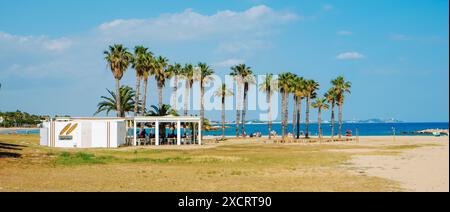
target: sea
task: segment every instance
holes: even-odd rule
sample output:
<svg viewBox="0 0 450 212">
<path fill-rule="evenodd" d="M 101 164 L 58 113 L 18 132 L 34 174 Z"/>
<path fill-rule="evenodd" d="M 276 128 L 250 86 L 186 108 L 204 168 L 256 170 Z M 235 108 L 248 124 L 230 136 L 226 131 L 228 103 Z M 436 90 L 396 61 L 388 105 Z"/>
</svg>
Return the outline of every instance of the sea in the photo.
<svg viewBox="0 0 450 212">
<path fill-rule="evenodd" d="M 412 133 L 414 132 L 427 129 L 449 129 L 449 122 L 429 122 L 425 123 L 344 123 L 342 129 L 344 135 L 348 129 L 353 135 L 368 136 L 387 136 L 395 134 L 399 136 L 406 135 L 417 135 Z M 261 124 L 249 123 L 245 125 L 246 133 L 248 135 L 259 132 L 263 135 L 268 135 L 268 128 L 267 124 Z M 0 134 L 39 134 L 39 129 L 35 130 L 0 130 Z M 236 133 L 235 124 L 228 124 L 224 134 L 228 136 L 234 136 Z M 324 136 L 331 136 L 331 124 L 327 123 L 321 125 Z M 309 131 L 312 136 L 318 135 L 318 127 L 317 123 L 311 123 L 309 126 Z M 222 135 L 222 130 L 220 129 L 217 131 L 202 132 L 207 136 L 218 136 Z M 272 123 L 272 130 L 276 131 L 279 136 L 282 129 L 280 123 Z M 301 124 L 300 131 L 304 133 L 305 131 L 305 124 Z M 292 132 L 292 124 L 288 124 L 288 132 Z M 335 129 L 335 135 L 338 131 L 338 125 L 336 122 Z"/>
<path fill-rule="evenodd" d="M 357 134 L 361 136 L 387 136 L 395 134 L 400 136 L 403 135 L 416 135 L 412 133 L 414 132 L 427 129 L 449 129 L 449 122 L 438 122 L 430 123 L 344 123 L 342 127 L 343 135 L 348 130 L 352 132 L 352 136 Z M 263 135 L 268 135 L 268 128 L 267 124 L 246 124 L 245 126 L 246 134 L 249 135 L 253 133 L 259 132 Z M 324 136 L 331 136 L 331 124 L 327 123 L 325 124 L 321 124 L 322 132 Z M 228 136 L 232 136 L 236 134 L 236 124 L 228 124 L 225 133 Z M 314 136 L 318 135 L 318 123 L 309 124 L 309 131 L 310 135 Z M 280 123 L 274 123 L 272 126 L 272 130 L 276 131 L 279 136 L 281 134 L 282 128 Z M 223 134 L 221 129 L 217 131 L 204 132 L 205 135 L 217 136 Z M 301 124 L 300 129 L 300 133 L 305 132 L 305 124 Z M 292 124 L 288 124 L 288 132 L 292 132 Z M 338 131 L 338 124 L 336 123 L 334 131 L 336 135 Z"/>
</svg>

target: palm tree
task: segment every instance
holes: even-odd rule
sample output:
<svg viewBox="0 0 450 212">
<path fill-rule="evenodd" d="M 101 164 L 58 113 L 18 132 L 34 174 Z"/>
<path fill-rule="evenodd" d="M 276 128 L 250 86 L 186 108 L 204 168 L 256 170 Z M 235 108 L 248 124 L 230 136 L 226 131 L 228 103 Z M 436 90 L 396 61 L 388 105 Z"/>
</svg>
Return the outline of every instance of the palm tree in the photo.
<svg viewBox="0 0 450 212">
<path fill-rule="evenodd" d="M 331 136 L 333 141 L 334 141 L 334 137 L 335 123 L 335 109 L 336 101 L 337 97 L 336 92 L 334 89 L 335 88 L 330 88 L 325 95 L 325 97 L 327 101 L 331 106 Z"/>
<path fill-rule="evenodd" d="M 210 68 L 207 64 L 203 63 L 199 63 L 198 66 L 198 71 L 200 71 L 196 73 L 196 80 L 199 81 L 200 85 L 200 90 L 201 94 L 200 99 L 201 106 L 200 111 L 200 116 L 202 125 L 202 129 L 204 127 L 203 125 L 204 117 L 205 119 L 204 112 L 204 95 L 205 91 L 204 88 L 205 84 L 206 84 L 213 79 L 212 76 L 214 73 L 213 69 Z"/>
<path fill-rule="evenodd" d="M 296 110 L 294 110 L 295 117 L 296 127 L 295 126 L 297 133 L 296 131 L 297 136 L 296 136 L 298 140 L 300 137 L 300 126 L 302 102 L 305 97 L 305 81 L 303 77 L 297 77 L 295 80 L 294 85 L 294 89 L 293 87 L 294 92 L 293 92 L 295 99 Z"/>
<path fill-rule="evenodd" d="M 165 104 L 164 104 L 160 106 L 151 105 L 151 109 L 147 115 L 150 116 L 167 116 L 171 115 L 176 116 L 178 115 L 174 109 L 169 105 Z M 166 135 L 166 128 L 164 124 L 160 123 L 159 124 L 159 134 L 162 135 Z M 174 134 L 175 132 L 173 131 L 172 133 Z M 164 127 L 161 127 L 162 126 Z"/>
<path fill-rule="evenodd" d="M 293 80 L 295 79 L 296 75 L 292 73 L 286 72 L 288 73 L 283 73 L 279 76 L 278 83 L 279 90 L 282 96 L 282 132 L 283 140 L 285 139 L 287 132 L 288 113 L 289 93 L 291 92 L 293 85 Z"/>
<path fill-rule="evenodd" d="M 236 137 L 239 137 L 239 129 L 241 114 L 242 107 L 241 105 L 241 101 L 242 87 L 244 83 L 244 81 L 243 76 L 245 72 L 247 72 L 248 67 L 244 64 L 240 64 L 233 67 L 231 67 L 232 72 L 229 74 L 234 77 L 234 81 L 235 80 L 237 85 L 236 112 Z"/>
<path fill-rule="evenodd" d="M 242 127 L 241 129 L 242 133 L 242 137 L 246 137 L 245 127 L 246 121 L 247 101 L 247 99 L 249 87 L 250 84 L 256 84 L 256 81 L 252 71 L 250 67 L 246 67 L 242 73 L 242 77 L 244 85 L 244 93 L 242 113 Z"/>
<path fill-rule="evenodd" d="M 168 115 L 176 116 L 178 115 L 176 111 L 170 105 L 164 104 L 163 105 L 159 107 L 155 105 L 153 105 L 152 104 L 151 109 L 147 114 L 149 116 L 170 116 Z"/>
<path fill-rule="evenodd" d="M 233 92 L 229 89 L 227 87 L 225 83 L 213 94 L 217 97 L 220 97 L 222 102 L 222 139 L 225 139 L 225 101 L 226 97 L 234 95 L 233 94 Z"/>
<path fill-rule="evenodd" d="M 170 73 L 167 69 L 168 63 L 168 59 L 164 57 L 160 56 L 157 59 L 156 57 L 155 66 L 155 74 L 154 72 L 155 79 L 157 83 L 158 91 L 158 104 L 160 108 L 163 104 L 162 90 L 165 85 L 166 79 L 168 79 L 170 77 Z"/>
<path fill-rule="evenodd" d="M 127 86 L 121 86 L 120 90 L 120 94 L 122 113 L 124 113 L 119 115 L 122 117 L 127 113 L 131 112 L 134 110 L 135 102 L 134 98 L 136 94 L 134 90 L 131 87 Z M 117 102 L 116 102 L 118 98 L 117 97 L 116 93 L 112 91 L 107 89 L 109 96 L 101 96 L 102 101 L 98 104 L 98 110 L 93 114 L 96 115 L 102 112 L 106 112 L 107 116 L 112 111 L 118 111 Z M 138 109 L 140 109 L 139 106 Z"/>
<path fill-rule="evenodd" d="M 259 88 L 261 92 L 265 92 L 267 96 L 266 99 L 267 99 L 268 107 L 268 123 L 269 139 L 271 139 L 272 124 L 271 115 L 271 98 L 274 92 L 275 92 L 279 89 L 278 88 L 277 80 L 273 78 L 273 74 L 266 74 L 266 75 L 262 84 L 260 84 Z"/>
<path fill-rule="evenodd" d="M 184 104 L 184 116 L 187 116 L 188 114 L 189 103 L 190 97 L 190 90 L 192 89 L 194 82 L 194 68 L 192 64 L 186 64 L 182 70 L 181 76 L 185 81 L 185 85 Z"/>
<path fill-rule="evenodd" d="M 310 101 L 315 98 L 317 94 L 316 92 L 319 88 L 319 84 L 316 81 L 312 80 L 308 80 L 305 82 L 305 86 L 306 100 L 307 100 L 306 104 L 306 111 L 305 132 L 305 138 L 309 138 L 309 118 L 311 102 Z"/>
<path fill-rule="evenodd" d="M 342 114 L 344 101 L 345 97 L 345 93 L 349 93 L 350 95 L 351 91 L 350 90 L 352 85 L 351 82 L 345 81 L 344 77 L 343 76 L 339 76 L 331 82 L 336 93 L 336 102 L 338 106 L 339 114 L 338 113 L 339 125 L 338 132 L 339 140 L 342 136 Z"/>
<path fill-rule="evenodd" d="M 136 94 L 135 98 L 134 115 L 137 116 L 138 114 L 138 108 L 140 93 L 140 85 L 141 81 L 143 78 L 145 73 L 149 71 L 148 63 L 149 55 L 153 54 L 147 50 L 149 49 L 142 46 L 136 46 L 135 49 L 132 62 L 132 68 L 134 68 L 136 72 Z M 146 84 L 144 89 L 145 95 L 146 93 Z M 144 103 L 145 105 L 145 101 L 143 101 Z"/>
<path fill-rule="evenodd" d="M 132 60 L 132 54 L 128 52 L 127 48 L 120 44 L 116 44 L 108 47 L 110 48 L 106 51 L 104 51 L 105 59 L 107 61 L 108 65 L 111 70 L 116 81 L 116 93 L 120 93 L 120 81 L 123 77 L 124 73 L 128 68 Z M 120 117 L 124 114 L 122 109 L 121 106 L 122 106 L 121 102 L 120 95 L 116 95 L 117 112 L 117 116 Z"/>
<path fill-rule="evenodd" d="M 144 83 L 143 90 L 143 96 L 141 104 L 142 104 L 141 109 L 141 114 L 144 115 L 146 111 L 146 104 L 147 94 L 148 78 L 154 74 L 157 67 L 156 68 L 156 63 L 155 58 L 154 58 L 152 53 L 150 52 L 149 52 L 145 55 L 144 64 L 145 70 L 143 74 L 143 79 Z"/>
<path fill-rule="evenodd" d="M 169 65 L 168 70 L 170 74 L 170 76 L 169 77 L 174 79 L 174 84 L 172 98 L 173 109 L 176 110 L 177 110 L 177 97 L 178 83 L 179 75 L 180 75 L 182 70 L 182 66 L 180 64 L 176 63 L 173 65 Z"/>
<path fill-rule="evenodd" d="M 319 138 L 322 138 L 321 119 L 321 114 L 322 110 L 326 110 L 329 109 L 329 105 L 327 104 L 327 100 L 324 98 L 319 98 L 315 99 L 315 102 L 313 102 L 312 107 L 318 109 L 318 130 Z"/>
</svg>

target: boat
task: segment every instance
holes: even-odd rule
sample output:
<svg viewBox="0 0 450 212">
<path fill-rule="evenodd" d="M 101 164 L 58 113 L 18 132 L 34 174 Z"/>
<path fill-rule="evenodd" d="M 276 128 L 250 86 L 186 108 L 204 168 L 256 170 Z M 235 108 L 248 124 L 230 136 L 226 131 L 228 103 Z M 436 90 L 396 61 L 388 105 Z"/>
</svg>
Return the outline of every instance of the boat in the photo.
<svg viewBox="0 0 450 212">
<path fill-rule="evenodd" d="M 432 136 L 439 137 L 441 136 L 441 133 L 439 132 L 433 132 L 432 134 L 434 135 Z"/>
</svg>

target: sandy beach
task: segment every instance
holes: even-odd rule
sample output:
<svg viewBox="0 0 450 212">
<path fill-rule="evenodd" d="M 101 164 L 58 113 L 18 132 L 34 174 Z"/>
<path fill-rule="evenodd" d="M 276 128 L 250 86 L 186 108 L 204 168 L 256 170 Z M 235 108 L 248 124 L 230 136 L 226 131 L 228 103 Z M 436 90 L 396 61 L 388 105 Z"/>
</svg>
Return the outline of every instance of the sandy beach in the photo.
<svg viewBox="0 0 450 212">
<path fill-rule="evenodd" d="M 371 176 L 375 176 L 390 179 L 399 182 L 404 189 L 408 191 L 421 192 L 449 192 L 449 137 L 419 137 L 409 136 L 407 137 L 396 137 L 395 143 L 392 137 L 362 137 L 359 145 L 370 146 L 390 146 L 390 147 L 402 145 L 420 145 L 427 144 L 427 146 L 411 149 L 402 149 L 400 154 L 392 155 L 363 155 L 353 156 L 351 163 L 353 168 L 356 168 L 357 172 Z"/>
</svg>

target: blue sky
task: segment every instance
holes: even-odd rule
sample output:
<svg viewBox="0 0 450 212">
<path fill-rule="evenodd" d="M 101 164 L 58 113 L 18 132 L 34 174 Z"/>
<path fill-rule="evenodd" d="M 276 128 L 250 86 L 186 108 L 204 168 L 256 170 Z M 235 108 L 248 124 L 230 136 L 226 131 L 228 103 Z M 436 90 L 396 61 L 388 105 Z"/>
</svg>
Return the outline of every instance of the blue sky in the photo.
<svg viewBox="0 0 450 212">
<path fill-rule="evenodd" d="M 140 44 L 146 45 L 154 52 L 168 57 L 171 62 L 206 62 L 212 65 L 220 76 L 229 73 L 229 65 L 239 62 L 246 62 L 257 74 L 289 72 L 317 80 L 321 85 L 320 95 L 329 88 L 329 80 L 341 74 L 353 83 L 352 94 L 347 99 L 343 119 L 394 118 L 406 121 L 448 121 L 449 101 L 449 2 L 445 0 L 397 0 L 279 1 L 248 0 L 236 1 L 129 1 L 125 4 L 121 1 L 110 0 L 84 1 L 17 0 L 0 2 L 0 81 L 2 85 L 0 92 L 0 111 L 6 111 L 18 109 L 39 114 L 68 114 L 74 116 L 91 116 L 96 109 L 96 105 L 106 88 L 114 89 L 114 80 L 103 59 L 102 53 L 109 44 L 122 43 L 131 48 Z M 134 86 L 134 72 L 129 70 L 121 83 Z M 213 119 L 219 119 L 220 111 L 210 111 L 205 114 Z M 249 119 L 258 118 L 258 111 L 251 111 L 248 115 Z M 149 90 L 152 96 L 156 88 L 155 83 L 151 82 Z M 150 98 L 149 104 L 156 104 L 156 98 Z M 229 110 L 228 115 L 232 120 L 234 112 Z M 164 91 L 169 96 L 170 88 Z"/>
</svg>

